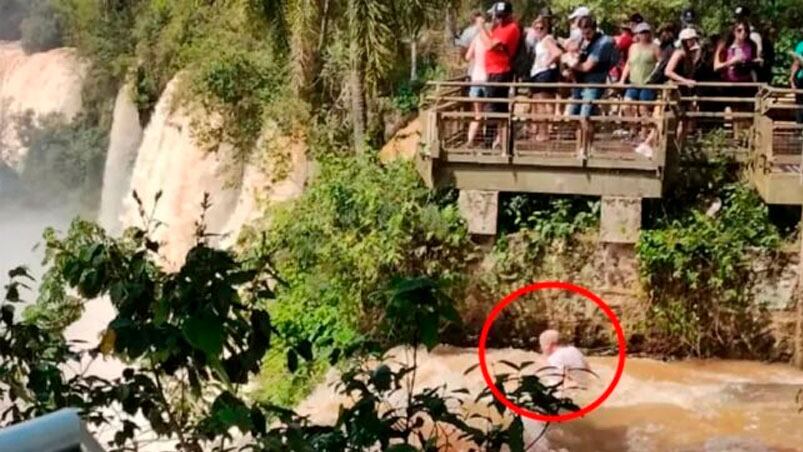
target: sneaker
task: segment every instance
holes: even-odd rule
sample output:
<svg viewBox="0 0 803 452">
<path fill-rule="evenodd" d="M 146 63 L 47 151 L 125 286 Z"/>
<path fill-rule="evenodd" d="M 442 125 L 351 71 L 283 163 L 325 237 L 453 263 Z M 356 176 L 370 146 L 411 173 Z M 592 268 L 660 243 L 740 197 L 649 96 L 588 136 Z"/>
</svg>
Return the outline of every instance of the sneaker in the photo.
<svg viewBox="0 0 803 452">
<path fill-rule="evenodd" d="M 612 134 L 615 137 L 625 137 L 630 135 L 630 131 L 625 129 L 616 129 L 618 130 L 614 130 Z"/>
</svg>

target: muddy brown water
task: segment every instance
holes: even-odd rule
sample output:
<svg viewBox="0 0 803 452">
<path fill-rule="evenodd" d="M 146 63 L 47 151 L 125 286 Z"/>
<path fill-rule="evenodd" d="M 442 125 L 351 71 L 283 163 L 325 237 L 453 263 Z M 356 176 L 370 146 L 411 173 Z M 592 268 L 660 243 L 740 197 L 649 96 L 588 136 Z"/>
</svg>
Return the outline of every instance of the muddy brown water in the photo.
<svg viewBox="0 0 803 452">
<path fill-rule="evenodd" d="M 741 361 L 695 360 L 668 363 L 649 359 L 629 358 L 626 363 L 623 377 L 611 396 L 599 409 L 579 420 L 550 426 L 546 440 L 531 450 L 582 451 L 803 451 L 803 416 L 795 396 L 803 387 L 803 372 L 786 365 Z M 464 371 L 477 362 L 476 351 L 441 346 L 430 353 L 419 351 L 416 388 L 434 387 L 444 384 L 450 389 L 467 388 L 475 395 L 485 386 L 478 370 L 464 376 Z M 318 422 L 334 422 L 340 404 L 349 402 L 336 395 L 330 384 L 337 378 L 333 371 L 297 409 Z M 612 380 L 617 358 L 591 357 L 589 362 L 600 378 L 581 393 L 574 394 L 575 400 L 582 405 L 596 398 Z M 504 368 L 498 363 L 502 360 L 517 362 L 543 360 L 537 353 L 511 349 L 489 351 L 487 359 L 500 373 Z M 406 349 L 394 349 L 392 361 L 409 359 L 412 353 Z M 529 434 L 534 435 L 540 426 L 528 422 Z M 394 403 L 403 403 L 404 395 L 400 393 Z M 469 410 L 481 410 L 485 408 L 470 404 Z"/>
</svg>

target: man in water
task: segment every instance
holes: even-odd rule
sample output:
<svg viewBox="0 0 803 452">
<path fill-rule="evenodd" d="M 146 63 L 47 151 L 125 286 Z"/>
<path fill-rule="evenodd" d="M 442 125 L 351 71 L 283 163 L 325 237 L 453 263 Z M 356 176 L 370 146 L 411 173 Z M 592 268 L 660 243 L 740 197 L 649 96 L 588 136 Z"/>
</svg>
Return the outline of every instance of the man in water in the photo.
<svg viewBox="0 0 803 452">
<path fill-rule="evenodd" d="M 555 330 L 547 330 L 542 332 L 539 338 L 539 342 L 543 355 L 547 357 L 547 362 L 550 367 L 555 367 L 555 374 L 561 374 L 563 379 L 562 386 L 565 388 L 575 387 L 583 380 L 582 375 L 591 370 L 583 354 L 576 347 L 568 345 L 560 345 L 559 332 Z"/>
</svg>

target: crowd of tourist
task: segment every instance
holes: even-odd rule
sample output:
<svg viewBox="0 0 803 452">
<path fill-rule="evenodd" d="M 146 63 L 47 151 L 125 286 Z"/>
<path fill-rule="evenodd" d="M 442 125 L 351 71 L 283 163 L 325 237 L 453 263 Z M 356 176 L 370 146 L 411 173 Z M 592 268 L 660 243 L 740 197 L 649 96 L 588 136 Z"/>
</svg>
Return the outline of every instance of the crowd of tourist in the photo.
<svg viewBox="0 0 803 452">
<path fill-rule="evenodd" d="M 558 89 L 548 86 L 555 83 L 580 83 L 586 86 L 571 89 L 570 97 L 578 102 L 569 103 L 564 114 L 581 117 L 581 139 L 589 140 L 593 131 L 587 118 L 595 114 L 598 101 L 613 86 L 618 88 L 628 102 L 621 113 L 632 116 L 649 116 L 654 110 L 648 103 L 657 99 L 656 85 L 674 83 L 685 96 L 693 93 L 730 97 L 754 97 L 759 83 L 771 83 L 776 54 L 771 33 L 764 34 L 753 25 L 750 11 L 745 6 L 734 9 L 732 24 L 725 33 L 703 36 L 692 9 L 683 11 L 679 23 L 664 23 L 656 29 L 639 13 L 632 14 L 619 25 L 613 36 L 606 34 L 599 26 L 591 10 L 581 5 L 568 16 L 568 34 L 564 37 L 555 36 L 556 19 L 549 9 L 543 9 L 527 28 L 516 22 L 511 2 L 496 2 L 488 12 L 477 11 L 472 16 L 472 23 L 457 41 L 466 50 L 470 80 L 479 84 L 470 89 L 469 95 L 474 98 L 507 98 L 509 87 L 478 85 L 482 82 L 511 82 L 515 80 L 533 83 L 532 96 L 537 99 L 532 112 L 538 115 L 552 115 L 555 105 L 548 100 L 557 97 Z M 803 89 L 803 40 L 792 51 L 793 64 L 789 81 L 792 88 Z M 485 103 L 474 104 L 476 117 L 469 128 L 468 142 L 472 143 L 476 137 Z M 549 140 L 547 125 L 537 125 L 535 132 L 536 141 Z M 648 149 L 652 136 L 648 130 L 640 130 L 636 135 Z M 491 103 L 493 111 L 506 111 L 508 103 Z M 803 124 L 803 108 L 797 110 L 797 121 Z M 700 86 L 700 82 L 723 82 L 723 84 Z M 797 94 L 797 103 L 803 106 L 803 94 Z M 726 107 L 736 111 L 739 104 Z M 500 142 L 497 135 L 494 147 Z"/>
</svg>

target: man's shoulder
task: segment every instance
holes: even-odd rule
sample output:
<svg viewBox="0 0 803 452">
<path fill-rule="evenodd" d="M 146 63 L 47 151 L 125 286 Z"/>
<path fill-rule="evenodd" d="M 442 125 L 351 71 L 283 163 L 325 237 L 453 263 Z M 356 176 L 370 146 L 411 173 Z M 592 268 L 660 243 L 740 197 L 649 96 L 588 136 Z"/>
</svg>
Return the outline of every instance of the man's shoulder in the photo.
<svg viewBox="0 0 803 452">
<path fill-rule="evenodd" d="M 795 50 L 796 53 L 803 55 L 803 40 L 802 40 L 797 43 Z"/>
<path fill-rule="evenodd" d="M 616 43 L 613 37 L 603 33 L 601 33 L 599 37 L 595 40 L 594 40 L 589 49 L 590 50 L 599 50 L 616 48 Z"/>
<path fill-rule="evenodd" d="M 562 351 L 567 354 L 582 355 L 582 353 L 577 347 L 570 345 L 566 345 L 568 346 L 562 346 L 557 350 Z"/>
<path fill-rule="evenodd" d="M 599 46 L 602 47 L 616 47 L 616 43 L 614 39 L 610 36 L 603 33 L 599 40 Z"/>
</svg>

